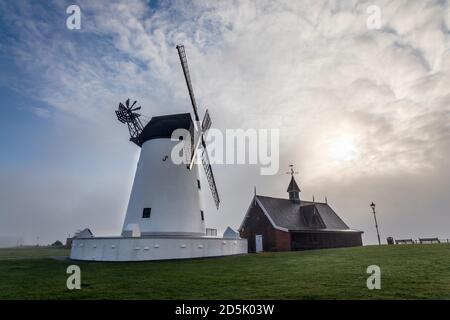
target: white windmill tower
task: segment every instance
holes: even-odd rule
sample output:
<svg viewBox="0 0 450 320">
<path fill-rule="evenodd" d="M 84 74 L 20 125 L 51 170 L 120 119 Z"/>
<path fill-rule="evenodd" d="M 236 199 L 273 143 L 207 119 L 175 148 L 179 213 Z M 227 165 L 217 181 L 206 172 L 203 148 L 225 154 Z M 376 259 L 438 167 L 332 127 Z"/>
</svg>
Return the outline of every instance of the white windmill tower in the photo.
<svg viewBox="0 0 450 320">
<path fill-rule="evenodd" d="M 124 104 L 120 103 L 116 112 L 118 120 L 128 125 L 131 141 L 141 147 L 141 151 L 126 215 L 123 226 L 123 235 L 138 227 L 142 235 L 163 235 L 200 236 L 205 235 L 204 213 L 200 199 L 200 193 L 201 187 L 199 177 L 198 167 L 195 163 L 198 148 L 201 148 L 201 156 L 203 165 L 216 206 L 219 207 L 220 200 L 211 166 L 209 162 L 204 135 L 211 125 L 211 120 L 207 110 L 200 126 L 198 113 L 185 53 L 183 45 L 177 47 L 195 117 L 194 124 L 189 113 L 175 114 L 153 117 L 144 128 L 139 119 L 140 115 L 135 112 L 142 107 L 133 108 L 137 101 L 130 105 L 129 98 Z M 171 158 L 172 150 L 181 140 L 189 146 L 189 159 L 187 165 L 175 164 Z M 174 132 L 181 132 L 176 140 L 172 139 Z M 190 133 L 185 136 L 184 132 Z"/>
<path fill-rule="evenodd" d="M 205 134 L 212 124 L 207 109 L 202 122 L 200 123 L 184 47 L 180 44 L 177 48 L 194 113 L 194 122 L 189 113 L 173 114 L 154 117 L 144 126 L 140 120 L 139 107 L 135 107 L 137 102 L 131 103 L 129 98 L 124 104 L 120 103 L 116 113 L 118 120 L 128 126 L 131 141 L 141 148 L 140 156 L 123 225 L 122 236 L 74 239 L 70 258 L 80 260 L 127 261 L 169 259 L 216 256 L 247 253 L 247 241 L 243 239 L 227 239 L 206 237 L 205 216 L 200 199 L 201 187 L 199 177 L 199 171 L 196 159 L 200 157 L 211 192 L 217 208 L 219 207 L 220 201 L 205 142 Z M 172 150 L 179 144 L 181 139 L 184 144 L 185 163 L 177 164 L 171 159 Z"/>
</svg>

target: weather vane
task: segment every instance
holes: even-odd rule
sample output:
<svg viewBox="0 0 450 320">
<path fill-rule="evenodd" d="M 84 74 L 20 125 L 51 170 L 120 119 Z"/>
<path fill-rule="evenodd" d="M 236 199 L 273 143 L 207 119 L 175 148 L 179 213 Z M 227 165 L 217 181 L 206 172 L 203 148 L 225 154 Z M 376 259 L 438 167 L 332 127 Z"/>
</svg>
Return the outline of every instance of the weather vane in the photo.
<svg viewBox="0 0 450 320">
<path fill-rule="evenodd" d="M 286 172 L 286 174 L 290 174 L 292 177 L 294 174 L 298 174 L 298 172 L 294 170 L 294 165 L 292 164 L 289 165 L 290 169 L 290 172 Z"/>
</svg>

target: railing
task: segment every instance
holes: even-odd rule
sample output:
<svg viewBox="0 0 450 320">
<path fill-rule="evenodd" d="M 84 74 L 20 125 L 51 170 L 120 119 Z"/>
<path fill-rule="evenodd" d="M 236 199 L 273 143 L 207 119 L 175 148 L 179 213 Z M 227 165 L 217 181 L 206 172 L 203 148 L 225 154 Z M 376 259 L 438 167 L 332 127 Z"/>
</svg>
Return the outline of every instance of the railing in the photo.
<svg viewBox="0 0 450 320">
<path fill-rule="evenodd" d="M 218 237 L 217 236 L 217 229 L 210 228 L 206 228 L 206 236 Z"/>
</svg>

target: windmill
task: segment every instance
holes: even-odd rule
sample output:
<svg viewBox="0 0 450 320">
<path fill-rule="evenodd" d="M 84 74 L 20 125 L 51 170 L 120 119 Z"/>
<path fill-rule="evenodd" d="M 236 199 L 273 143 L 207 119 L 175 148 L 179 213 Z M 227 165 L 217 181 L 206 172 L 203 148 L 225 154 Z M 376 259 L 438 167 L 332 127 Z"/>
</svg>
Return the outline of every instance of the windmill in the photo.
<svg viewBox="0 0 450 320">
<path fill-rule="evenodd" d="M 124 103 L 120 102 L 115 112 L 118 120 L 127 125 L 131 141 L 140 148 L 140 152 L 121 234 L 120 236 L 76 237 L 72 243 L 70 258 L 75 260 L 98 261 L 138 261 L 211 257 L 248 253 L 246 239 L 217 237 L 217 229 L 206 228 L 201 193 L 202 188 L 199 176 L 200 167 L 204 168 L 206 176 L 216 207 L 219 207 L 220 201 L 205 141 L 207 133 L 211 126 L 211 119 L 207 109 L 201 123 L 200 121 L 184 48 L 181 44 L 177 48 L 195 117 L 190 112 L 155 116 L 143 125 L 141 119 L 145 117 L 138 112 L 141 108 L 136 101 L 127 99 Z M 173 157 L 174 153 L 184 157 L 185 161 Z"/>
<path fill-rule="evenodd" d="M 201 123 L 190 77 L 184 46 L 178 44 L 177 48 L 193 111 L 195 121 L 192 121 L 190 113 L 166 115 L 154 117 L 144 126 L 141 121 L 139 111 L 142 107 L 137 105 L 137 101 L 132 102 L 129 98 L 124 103 L 120 102 L 118 108 L 115 112 L 118 120 L 129 127 L 130 140 L 141 148 L 141 153 L 131 193 L 123 228 L 123 234 L 130 230 L 135 230 L 137 225 L 144 235 L 163 234 L 178 234 L 200 235 L 205 233 L 204 214 L 200 200 L 200 182 L 197 161 L 200 157 L 216 208 L 219 208 L 220 200 L 205 141 L 207 133 L 212 123 L 207 109 Z M 187 136 L 180 136 L 180 140 L 184 140 L 185 146 L 186 166 L 173 164 L 169 158 L 174 147 L 179 141 L 173 141 L 172 136 L 177 129 L 184 129 Z M 198 186 L 198 190 L 193 191 L 193 186 Z"/>
</svg>

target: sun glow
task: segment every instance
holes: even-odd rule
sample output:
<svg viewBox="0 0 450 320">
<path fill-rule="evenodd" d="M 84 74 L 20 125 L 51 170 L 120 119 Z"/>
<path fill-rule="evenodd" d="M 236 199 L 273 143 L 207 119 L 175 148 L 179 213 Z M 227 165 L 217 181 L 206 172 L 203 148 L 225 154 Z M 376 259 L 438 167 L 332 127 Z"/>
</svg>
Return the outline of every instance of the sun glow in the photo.
<svg viewBox="0 0 450 320">
<path fill-rule="evenodd" d="M 331 159 L 337 162 L 344 163 L 350 162 L 355 160 L 359 157 L 359 153 L 356 142 L 354 136 L 347 134 L 337 136 L 329 140 L 329 152 Z"/>
</svg>

